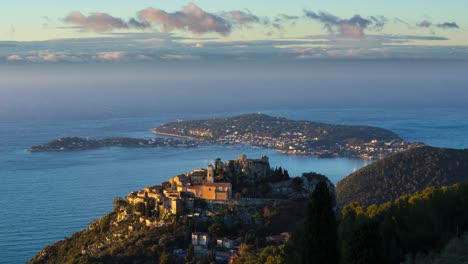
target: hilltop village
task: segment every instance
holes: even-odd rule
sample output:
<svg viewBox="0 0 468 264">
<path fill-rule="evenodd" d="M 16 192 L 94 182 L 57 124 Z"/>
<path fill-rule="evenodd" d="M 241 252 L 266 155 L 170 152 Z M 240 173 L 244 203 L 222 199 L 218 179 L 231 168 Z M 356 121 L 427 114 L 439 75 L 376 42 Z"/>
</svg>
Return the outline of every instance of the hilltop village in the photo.
<svg viewBox="0 0 468 264">
<path fill-rule="evenodd" d="M 115 232 L 111 238 L 98 244 L 88 245 L 83 250 L 83 254 L 95 255 L 112 244 L 129 238 L 132 232 L 141 228 L 150 230 L 166 228 L 177 223 L 189 223 L 189 237 L 185 235 L 183 241 L 176 242 L 180 246 L 172 246 L 170 254 L 173 259 L 185 259 L 189 256 L 202 259 L 209 255 L 219 263 L 232 263 L 240 256 L 243 246 L 255 244 L 256 249 L 259 253 L 269 245 L 283 245 L 291 230 L 292 224 L 303 215 L 303 204 L 318 182 L 327 180 L 330 190 L 334 191 L 334 186 L 324 176 L 313 173 L 304 174 L 303 177 L 290 178 L 287 171 L 281 168 L 271 168 L 268 157 L 262 156 L 256 159 L 250 159 L 244 154 L 234 160 L 229 160 L 224 163 L 219 159 L 205 168 L 198 169 L 172 177 L 167 182 L 129 193 L 125 198 L 114 198 L 114 204 L 116 216 L 111 222 L 117 227 L 125 223 L 133 223 L 122 231 Z M 99 225 L 99 221 L 90 225 L 90 230 Z"/>
</svg>

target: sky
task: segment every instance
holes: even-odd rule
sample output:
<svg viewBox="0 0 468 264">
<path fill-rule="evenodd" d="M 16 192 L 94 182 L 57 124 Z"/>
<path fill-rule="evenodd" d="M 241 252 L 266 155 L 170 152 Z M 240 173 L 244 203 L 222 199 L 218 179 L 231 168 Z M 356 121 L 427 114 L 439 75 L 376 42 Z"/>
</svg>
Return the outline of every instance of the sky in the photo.
<svg viewBox="0 0 468 264">
<path fill-rule="evenodd" d="M 234 1 L 202 0 L 197 1 L 97 0 L 16 0 L 2 4 L 0 20 L 0 120 L 36 119 L 134 115 L 168 111 L 257 111 L 279 107 L 466 107 L 468 103 L 468 20 L 465 0 L 400 0 L 386 1 L 362 0 L 264 1 L 238 0 Z"/>
<path fill-rule="evenodd" d="M 403 1 L 349 0 L 345 1 L 329 0 L 251 1 L 247 0 L 225 1 L 208 0 L 192 1 L 169 0 L 155 1 L 142 0 L 132 1 L 125 0 L 103 1 L 87 0 L 73 1 L 43 0 L 39 1 L 17 0 L 2 4 L 0 20 L 0 63 L 115 62 L 124 62 L 182 60 L 215 60 L 225 57 L 229 59 L 242 60 L 279 57 L 290 60 L 311 60 L 319 58 L 453 58 L 466 58 L 468 43 L 468 20 L 465 0 L 429 1 L 419 0 Z"/>
</svg>

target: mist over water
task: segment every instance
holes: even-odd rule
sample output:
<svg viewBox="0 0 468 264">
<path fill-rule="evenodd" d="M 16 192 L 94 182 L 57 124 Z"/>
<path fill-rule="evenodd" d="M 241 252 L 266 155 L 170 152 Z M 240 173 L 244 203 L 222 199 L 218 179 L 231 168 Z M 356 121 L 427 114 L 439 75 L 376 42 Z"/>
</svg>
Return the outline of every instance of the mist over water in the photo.
<svg viewBox="0 0 468 264">
<path fill-rule="evenodd" d="M 266 109 L 322 107 L 326 108 L 369 107 L 397 108 L 442 107 L 465 107 L 468 101 L 468 75 L 468 63 L 461 61 L 350 60 L 338 61 L 321 60 L 303 63 L 269 63 L 252 62 L 205 65 L 201 63 L 133 64 L 45 65 L 0 66 L 0 121 L 31 120 L 60 120 L 106 118 L 128 116 L 149 116 L 155 113 L 175 113 L 179 112 L 210 113 L 248 111 L 261 111 Z"/>
</svg>

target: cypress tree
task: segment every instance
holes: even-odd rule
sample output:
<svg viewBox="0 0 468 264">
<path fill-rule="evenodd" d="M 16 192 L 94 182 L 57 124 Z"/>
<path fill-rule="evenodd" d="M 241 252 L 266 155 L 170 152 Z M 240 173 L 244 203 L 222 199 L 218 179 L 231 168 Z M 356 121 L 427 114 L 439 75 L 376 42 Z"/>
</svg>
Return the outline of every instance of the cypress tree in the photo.
<svg viewBox="0 0 468 264">
<path fill-rule="evenodd" d="M 334 200 L 328 189 L 326 182 L 322 181 L 316 185 L 315 189 L 311 195 L 307 206 L 306 217 L 304 223 L 296 228 L 292 235 L 290 240 L 287 245 L 287 261 L 291 263 L 318 263 L 337 264 L 339 260 L 337 242 L 337 225 L 334 210 Z"/>
</svg>

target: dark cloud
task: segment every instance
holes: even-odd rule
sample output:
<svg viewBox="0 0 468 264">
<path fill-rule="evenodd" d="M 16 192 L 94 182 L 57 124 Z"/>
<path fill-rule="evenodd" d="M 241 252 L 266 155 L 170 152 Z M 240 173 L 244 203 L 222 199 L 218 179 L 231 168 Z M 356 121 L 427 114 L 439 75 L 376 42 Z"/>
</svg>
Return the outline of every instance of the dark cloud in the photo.
<svg viewBox="0 0 468 264">
<path fill-rule="evenodd" d="M 180 29 L 189 31 L 193 33 L 200 34 L 211 32 L 215 32 L 225 36 L 230 33 L 232 28 L 231 23 L 222 17 L 206 12 L 193 3 L 190 3 L 180 11 L 169 13 L 163 10 L 156 8 L 147 8 L 138 12 L 138 18 L 139 20 L 149 24 L 151 23 L 161 25 L 165 32 L 170 32 L 176 29 Z"/>
<path fill-rule="evenodd" d="M 372 16 L 368 19 L 364 18 L 359 15 L 356 15 L 348 19 L 343 19 L 329 13 L 323 12 L 316 12 L 305 10 L 305 16 L 311 19 L 316 20 L 322 23 L 327 31 L 331 33 L 338 33 L 343 36 L 352 37 L 363 37 L 366 29 L 375 30 L 381 30 L 384 26 L 387 20 L 383 17 L 378 17 Z"/>
<path fill-rule="evenodd" d="M 419 23 L 417 23 L 417 26 L 423 28 L 429 28 L 433 25 L 432 24 L 430 21 L 424 20 Z"/>
<path fill-rule="evenodd" d="M 135 19 L 136 18 L 132 18 L 128 21 L 128 25 L 133 28 L 135 28 L 142 29 L 150 27 L 150 24 L 146 22 L 142 22 Z"/>
<path fill-rule="evenodd" d="M 382 30 L 388 20 L 385 17 L 381 16 L 372 16 L 368 19 L 372 22 L 371 28 L 372 26 L 372 29 L 378 31 Z"/>
<path fill-rule="evenodd" d="M 443 29 L 457 29 L 460 27 L 454 22 L 447 22 L 436 24 L 426 20 L 424 20 L 419 23 L 415 24 L 419 27 L 422 28 L 433 28 L 435 27 Z"/>
<path fill-rule="evenodd" d="M 273 21 L 270 25 L 275 28 L 280 30 L 283 28 L 283 24 L 289 22 L 290 25 L 295 25 L 296 21 L 301 18 L 298 16 L 291 15 L 285 14 L 278 14 L 273 20 Z"/>
<path fill-rule="evenodd" d="M 438 29 L 439 28 L 448 29 L 454 28 L 457 28 L 458 30 L 459 26 L 454 22 L 443 22 L 445 23 L 437 24 Z"/>
<path fill-rule="evenodd" d="M 299 16 L 290 15 L 284 14 L 279 14 L 277 19 L 284 20 L 296 20 L 300 18 Z"/>
</svg>

